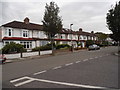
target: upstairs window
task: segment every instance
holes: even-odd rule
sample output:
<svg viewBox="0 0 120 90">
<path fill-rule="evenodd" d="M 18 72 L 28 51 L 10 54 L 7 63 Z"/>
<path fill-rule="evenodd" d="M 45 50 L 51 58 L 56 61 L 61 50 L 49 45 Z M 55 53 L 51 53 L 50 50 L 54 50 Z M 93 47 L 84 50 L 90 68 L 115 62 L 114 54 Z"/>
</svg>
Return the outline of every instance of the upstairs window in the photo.
<svg viewBox="0 0 120 90">
<path fill-rule="evenodd" d="M 61 40 L 63 38 L 61 35 Z"/>
<path fill-rule="evenodd" d="M 23 37 L 28 37 L 29 35 L 29 31 L 23 31 Z"/>
<path fill-rule="evenodd" d="M 6 29 L 5 31 L 5 35 L 9 36 L 13 36 L 13 30 L 11 29 Z"/>
<path fill-rule="evenodd" d="M 86 36 L 84 36 L 84 39 L 86 39 Z"/>
<path fill-rule="evenodd" d="M 9 34 L 7 35 L 12 36 L 12 31 L 13 30 L 9 29 Z"/>
</svg>

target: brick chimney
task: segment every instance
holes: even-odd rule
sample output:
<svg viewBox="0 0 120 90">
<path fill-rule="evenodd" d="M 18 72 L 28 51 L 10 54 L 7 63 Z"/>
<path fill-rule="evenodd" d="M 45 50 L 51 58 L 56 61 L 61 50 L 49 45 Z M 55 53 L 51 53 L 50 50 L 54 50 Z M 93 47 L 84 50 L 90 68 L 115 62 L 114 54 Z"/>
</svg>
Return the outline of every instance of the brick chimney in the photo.
<svg viewBox="0 0 120 90">
<path fill-rule="evenodd" d="M 24 20 L 25 25 L 26 24 L 29 24 L 29 18 L 27 16 Z"/>
<path fill-rule="evenodd" d="M 92 34 L 94 34 L 94 31 L 91 31 Z"/>
<path fill-rule="evenodd" d="M 78 30 L 82 32 L 82 28 L 78 28 L 80 29 Z"/>
</svg>

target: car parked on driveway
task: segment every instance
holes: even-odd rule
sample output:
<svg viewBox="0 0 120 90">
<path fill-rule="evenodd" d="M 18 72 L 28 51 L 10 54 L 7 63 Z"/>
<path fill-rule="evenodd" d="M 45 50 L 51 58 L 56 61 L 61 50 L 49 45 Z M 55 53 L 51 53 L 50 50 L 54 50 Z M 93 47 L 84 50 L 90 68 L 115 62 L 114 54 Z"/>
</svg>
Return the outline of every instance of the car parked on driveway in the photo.
<svg viewBox="0 0 120 90">
<path fill-rule="evenodd" d="M 100 48 L 101 47 L 95 44 L 92 45 L 91 44 L 88 48 L 88 50 L 99 50 Z"/>
<path fill-rule="evenodd" d="M 3 63 L 1 64 L 5 63 L 6 59 L 5 55 L 1 54 L 0 55 L 0 63 Z"/>
</svg>

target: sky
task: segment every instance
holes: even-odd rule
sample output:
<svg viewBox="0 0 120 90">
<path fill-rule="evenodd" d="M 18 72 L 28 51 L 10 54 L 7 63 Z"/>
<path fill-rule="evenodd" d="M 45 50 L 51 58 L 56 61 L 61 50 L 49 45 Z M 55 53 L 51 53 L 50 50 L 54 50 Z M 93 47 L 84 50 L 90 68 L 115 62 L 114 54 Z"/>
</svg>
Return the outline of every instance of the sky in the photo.
<svg viewBox="0 0 120 90">
<path fill-rule="evenodd" d="M 52 1 L 53 1 L 57 4 L 60 9 L 59 17 L 60 16 L 61 16 L 63 21 L 62 20 L 63 26 L 63 28 L 70 28 L 70 24 L 74 24 L 72 26 L 72 30 L 77 31 L 78 31 L 80 27 L 81 29 L 82 27 L 83 31 L 90 32 L 92 31 L 97 32 L 102 32 L 108 34 L 112 33 L 111 32 L 107 27 L 106 20 L 106 14 L 107 14 L 109 9 L 115 5 L 119 0 L 0 0 L 0 26 L 9 22 L 14 21 L 14 20 L 23 22 L 24 18 L 27 17 L 29 18 L 31 23 L 42 24 L 42 22 L 41 22 L 43 19 L 45 8 L 46 3 L 48 4 Z"/>
</svg>

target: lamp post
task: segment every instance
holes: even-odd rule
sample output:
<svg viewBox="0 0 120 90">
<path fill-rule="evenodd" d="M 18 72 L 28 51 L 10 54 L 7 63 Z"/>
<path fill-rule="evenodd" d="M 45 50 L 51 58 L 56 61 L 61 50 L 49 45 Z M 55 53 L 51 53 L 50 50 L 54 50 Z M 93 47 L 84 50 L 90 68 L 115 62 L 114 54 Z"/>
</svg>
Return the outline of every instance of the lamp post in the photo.
<svg viewBox="0 0 120 90">
<path fill-rule="evenodd" d="M 70 24 L 71 36 L 71 52 L 73 52 L 73 48 L 72 39 L 72 25 L 74 24 Z"/>
</svg>

